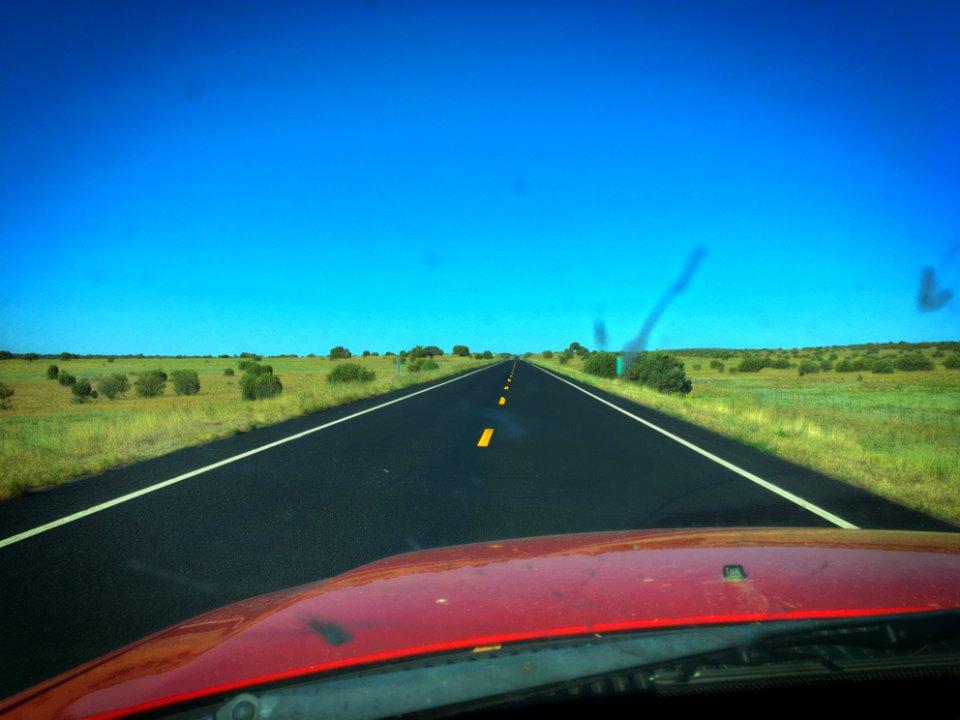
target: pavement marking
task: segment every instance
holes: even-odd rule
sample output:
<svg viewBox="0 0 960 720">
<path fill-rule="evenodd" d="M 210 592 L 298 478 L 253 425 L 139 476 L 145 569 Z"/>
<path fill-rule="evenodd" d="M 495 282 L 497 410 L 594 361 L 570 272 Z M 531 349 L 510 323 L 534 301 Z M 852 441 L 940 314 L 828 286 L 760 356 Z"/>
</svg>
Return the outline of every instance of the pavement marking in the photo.
<svg viewBox="0 0 960 720">
<path fill-rule="evenodd" d="M 196 476 L 246 458 L 319 431 L 389 406 L 495 367 L 498 363 L 490 365 L 400 397 L 270 443 L 180 475 L 102 503 L 1 540 L 0 549 L 37 535 L 148 494 Z"/>
<path fill-rule="evenodd" d="M 489 444 L 493 434 L 494 430 L 491 428 L 486 428 L 483 432 L 477 444 L 478 447 L 487 447 Z"/>
<path fill-rule="evenodd" d="M 504 386 L 504 390 L 509 390 L 509 386 Z"/>
<path fill-rule="evenodd" d="M 505 398 L 506 397 L 500 396 L 498 404 L 500 405 L 504 405 L 506 401 Z"/>
<path fill-rule="evenodd" d="M 537 365 L 533 366 L 560 381 L 667 437 L 772 492 L 843 529 L 859 529 L 857 526 L 824 509 L 745 470 L 634 414 L 616 405 Z"/>
</svg>

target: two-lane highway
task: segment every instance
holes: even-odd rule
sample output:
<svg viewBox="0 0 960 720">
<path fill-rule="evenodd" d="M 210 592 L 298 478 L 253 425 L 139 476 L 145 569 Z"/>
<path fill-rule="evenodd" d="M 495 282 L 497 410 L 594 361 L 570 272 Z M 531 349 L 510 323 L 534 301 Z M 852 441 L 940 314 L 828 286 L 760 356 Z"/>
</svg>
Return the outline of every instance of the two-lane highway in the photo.
<svg viewBox="0 0 960 720">
<path fill-rule="evenodd" d="M 824 526 L 953 529 L 843 484 L 658 413 L 565 380 L 527 362 L 511 360 L 429 386 L 394 393 L 178 453 L 0 505 L 0 696 L 4 696 L 182 619 L 235 600 L 323 578 L 391 554 L 437 546 L 536 535 L 639 528 L 711 526 Z"/>
</svg>

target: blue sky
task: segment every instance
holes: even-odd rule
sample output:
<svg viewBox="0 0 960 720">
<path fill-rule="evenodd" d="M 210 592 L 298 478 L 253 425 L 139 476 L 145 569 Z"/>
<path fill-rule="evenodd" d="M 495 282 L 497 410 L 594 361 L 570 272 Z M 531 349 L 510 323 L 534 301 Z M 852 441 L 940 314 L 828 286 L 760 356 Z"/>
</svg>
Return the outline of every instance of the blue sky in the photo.
<svg viewBox="0 0 960 720">
<path fill-rule="evenodd" d="M 628 344 L 697 247 L 707 251 L 688 286 L 670 305 L 650 335 L 650 347 L 768 347 L 960 339 L 960 4 L 953 2 L 730 2 L 612 3 L 420 2 L 4 2 L 0 9 L 0 347 L 17 352 L 188 354 L 326 352 L 334 345 L 384 352 L 421 343 L 521 352 L 564 347 L 574 339 L 594 348 L 594 322 L 602 317 L 612 349 Z M 935 310 L 917 307 L 925 267 L 954 295 Z"/>
</svg>

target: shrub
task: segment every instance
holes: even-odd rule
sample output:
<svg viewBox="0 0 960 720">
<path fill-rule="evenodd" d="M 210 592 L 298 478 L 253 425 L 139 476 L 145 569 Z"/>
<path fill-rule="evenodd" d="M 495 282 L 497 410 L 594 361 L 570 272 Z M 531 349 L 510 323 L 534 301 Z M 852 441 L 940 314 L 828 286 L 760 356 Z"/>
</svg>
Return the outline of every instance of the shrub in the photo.
<svg viewBox="0 0 960 720">
<path fill-rule="evenodd" d="M 820 369 L 823 372 L 828 372 L 833 369 L 833 362 L 825 359 L 819 363 Z"/>
<path fill-rule="evenodd" d="M 66 372 L 60 372 L 58 377 L 58 381 L 61 385 L 66 386 L 71 386 L 76 383 L 76 377 Z"/>
<path fill-rule="evenodd" d="M 135 383 L 136 394 L 141 397 L 155 397 L 164 394 L 167 376 L 163 371 L 159 370 L 149 370 L 141 374 L 139 378 Z"/>
<path fill-rule="evenodd" d="M 171 377 L 176 395 L 190 395 L 197 394 L 200 389 L 200 385 L 197 372 L 190 370 L 176 370 L 171 372 Z"/>
<path fill-rule="evenodd" d="M 777 369 L 789 369 L 791 366 L 789 359 L 785 357 L 781 357 L 771 361 L 768 366 Z"/>
<path fill-rule="evenodd" d="M 372 353 L 368 350 L 364 350 L 362 353 L 362 357 L 369 357 L 371 354 Z"/>
<path fill-rule="evenodd" d="M 759 372 L 765 367 L 765 363 L 763 359 L 755 357 L 747 357 L 742 359 L 738 365 L 738 371 L 743 372 Z"/>
<path fill-rule="evenodd" d="M 852 362 L 852 370 L 859 372 L 872 370 L 873 366 L 877 360 L 872 357 L 857 357 Z"/>
<path fill-rule="evenodd" d="M 591 354 L 586 360 L 584 364 L 584 372 L 601 377 L 608 378 L 616 378 L 617 356 L 614 352 L 597 351 Z"/>
<path fill-rule="evenodd" d="M 542 357 L 546 359 L 548 359 L 553 358 L 554 354 L 552 350 L 544 350 L 542 353 Z"/>
<path fill-rule="evenodd" d="M 820 372 L 820 365 L 815 361 L 807 359 L 801 361 L 798 367 L 798 372 L 800 376 L 818 373 Z"/>
<path fill-rule="evenodd" d="M 246 360 L 241 360 L 238 364 L 238 368 L 243 372 L 252 372 L 253 374 L 257 374 L 259 369 L 258 363 L 252 360 L 244 359 Z"/>
<path fill-rule="evenodd" d="M 234 372 L 233 368 L 226 368 L 223 374 L 226 376 L 234 376 Z"/>
<path fill-rule="evenodd" d="M 489 350 L 485 350 L 482 355 L 482 359 L 493 359 L 493 353 Z"/>
<path fill-rule="evenodd" d="M 5 409 L 9 407 L 9 400 L 15 393 L 15 391 L 4 383 L 0 381 L 0 408 Z"/>
<path fill-rule="evenodd" d="M 473 358 L 477 360 L 484 359 L 484 358 L 483 354 L 478 352 L 473 354 Z"/>
<path fill-rule="evenodd" d="M 943 367 L 947 369 L 960 369 L 960 353 L 954 353 L 951 355 L 946 357 L 943 361 Z"/>
<path fill-rule="evenodd" d="M 561 362 L 567 362 L 574 357 L 574 351 L 568 348 L 561 352 L 560 357 Z"/>
<path fill-rule="evenodd" d="M 562 353 L 559 357 L 559 363 L 564 365 L 569 363 L 570 359 L 573 356 L 568 356 Z"/>
<path fill-rule="evenodd" d="M 660 392 L 678 392 L 687 395 L 692 389 L 692 383 L 686 376 L 683 362 L 674 356 L 662 351 L 642 352 L 629 366 L 624 374 L 628 379 L 653 388 Z"/>
<path fill-rule="evenodd" d="M 93 396 L 93 390 L 88 380 L 84 379 L 76 382 L 71 386 L 71 391 L 75 397 L 74 398 L 75 401 L 80 403 L 85 402 Z"/>
<path fill-rule="evenodd" d="M 851 359 L 845 358 L 839 361 L 835 366 L 834 371 L 840 373 L 851 372 L 855 371 Z"/>
<path fill-rule="evenodd" d="M 722 374 L 725 368 L 725 364 L 721 361 L 717 359 L 712 359 L 709 364 L 710 368 L 715 369 Z"/>
<path fill-rule="evenodd" d="M 462 357 L 468 357 L 470 354 L 468 346 L 464 345 L 454 345 L 452 351 L 454 355 Z"/>
<path fill-rule="evenodd" d="M 417 372 L 435 370 L 439 368 L 439 365 L 431 359 L 427 358 L 416 358 L 409 361 L 407 365 L 408 372 Z"/>
<path fill-rule="evenodd" d="M 872 372 L 878 374 L 892 374 L 894 371 L 894 365 L 889 359 L 880 359 L 873 365 Z"/>
<path fill-rule="evenodd" d="M 116 373 L 102 378 L 98 383 L 98 391 L 112 401 L 113 400 L 129 391 L 130 386 L 128 378 L 124 374 Z"/>
<path fill-rule="evenodd" d="M 244 399 L 251 400 L 265 399 L 279 395 L 282 391 L 282 384 L 279 379 L 271 373 L 264 373 L 256 374 L 246 373 L 240 381 L 241 395 Z"/>
<path fill-rule="evenodd" d="M 352 356 L 349 350 L 342 346 L 336 346 L 331 349 L 328 356 L 330 360 L 347 359 Z"/>
<path fill-rule="evenodd" d="M 896 362 L 896 369 L 903 371 L 925 371 L 934 369 L 934 362 L 929 358 L 918 352 L 913 352 L 901 356 Z"/>
<path fill-rule="evenodd" d="M 58 366 L 54 365 L 50 365 L 47 369 L 47 379 L 57 379 L 59 374 L 59 370 Z"/>
<path fill-rule="evenodd" d="M 702 365 L 699 363 L 695 363 L 691 368 L 695 371 L 699 371 L 702 369 Z"/>
<path fill-rule="evenodd" d="M 366 382 L 371 381 L 375 378 L 375 372 L 355 363 L 346 363 L 342 364 L 338 364 L 326 377 L 328 383 Z"/>
</svg>

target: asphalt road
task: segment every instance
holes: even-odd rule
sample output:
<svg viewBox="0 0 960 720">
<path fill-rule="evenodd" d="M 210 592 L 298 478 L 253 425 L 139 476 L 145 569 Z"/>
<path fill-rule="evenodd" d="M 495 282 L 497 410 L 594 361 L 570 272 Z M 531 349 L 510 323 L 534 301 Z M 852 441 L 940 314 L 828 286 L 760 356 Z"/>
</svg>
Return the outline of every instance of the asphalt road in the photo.
<svg viewBox="0 0 960 720">
<path fill-rule="evenodd" d="M 387 555 L 436 546 L 538 535 L 624 529 L 711 526 L 851 526 L 899 529 L 955 530 L 949 526 L 689 424 L 557 377 L 525 362 L 506 361 L 469 374 L 297 419 L 0 504 L 0 698 L 169 625 L 234 600 L 331 576 Z M 100 509 L 96 507 L 140 490 L 142 494 Z M 92 508 L 96 510 L 62 525 L 55 522 Z"/>
</svg>

